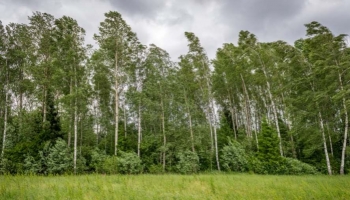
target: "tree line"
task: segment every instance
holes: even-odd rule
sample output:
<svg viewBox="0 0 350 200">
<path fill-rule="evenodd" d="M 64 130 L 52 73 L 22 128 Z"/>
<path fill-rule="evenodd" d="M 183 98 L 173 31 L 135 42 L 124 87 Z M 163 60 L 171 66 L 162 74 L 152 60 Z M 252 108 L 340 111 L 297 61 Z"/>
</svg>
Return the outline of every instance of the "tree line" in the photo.
<svg viewBox="0 0 350 200">
<path fill-rule="evenodd" d="M 188 53 L 180 56 L 177 62 L 173 62 L 168 53 L 154 44 L 144 45 L 118 12 L 112 11 L 105 14 L 105 20 L 99 24 L 99 32 L 93 36 L 98 45 L 97 49 L 85 44 L 85 31 L 73 18 L 66 16 L 57 19 L 50 14 L 37 12 L 28 17 L 29 24 L 10 23 L 6 25 L 0 24 L 0 130 L 2 135 L 0 173 L 60 174 L 65 173 L 163 173 L 168 172 L 191 173 L 217 170 L 260 173 L 265 174 L 314 174 L 318 173 L 343 174 L 350 170 L 350 160 L 348 144 L 348 117 L 350 77 L 350 49 L 347 44 L 348 35 L 342 34 L 336 36 L 326 27 L 317 22 L 306 24 L 306 36 L 292 45 L 280 40 L 273 42 L 259 42 L 255 34 L 240 30 L 237 44 L 225 43 L 217 50 L 215 59 L 210 61 L 196 34 L 189 32 L 183 33 L 188 42 Z"/>
</svg>

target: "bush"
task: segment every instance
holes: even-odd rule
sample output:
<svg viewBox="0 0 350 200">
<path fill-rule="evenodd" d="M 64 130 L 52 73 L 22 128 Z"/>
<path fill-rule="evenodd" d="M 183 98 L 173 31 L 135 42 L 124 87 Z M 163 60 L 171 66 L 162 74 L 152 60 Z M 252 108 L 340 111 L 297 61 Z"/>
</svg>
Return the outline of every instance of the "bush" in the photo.
<svg viewBox="0 0 350 200">
<path fill-rule="evenodd" d="M 267 174 L 267 172 L 266 172 L 262 162 L 254 156 L 249 156 L 247 160 L 248 160 L 248 168 L 250 172 L 253 172 L 259 174 Z"/>
<path fill-rule="evenodd" d="M 163 173 L 163 166 L 158 164 L 159 165 L 153 164 L 152 165 L 148 167 L 148 172 L 152 174 L 159 174 Z"/>
<path fill-rule="evenodd" d="M 1 158 L 0 165 L 0 174 L 10 174 L 15 173 L 15 165 L 9 160 L 5 158 L 3 158 L 2 160 Z"/>
<path fill-rule="evenodd" d="M 37 174 L 40 170 L 40 163 L 39 163 L 34 159 L 35 158 L 29 155 L 26 155 L 24 162 L 24 173 L 27 174 Z"/>
<path fill-rule="evenodd" d="M 86 161 L 85 157 L 81 156 L 78 156 L 77 161 L 77 170 L 76 172 L 80 174 L 84 173 L 88 168 L 87 165 L 87 159 Z"/>
<path fill-rule="evenodd" d="M 200 167 L 199 164 L 199 159 L 198 155 L 194 152 L 187 150 L 183 152 L 180 152 L 177 156 L 179 160 L 177 165 L 176 166 L 177 170 L 181 173 L 185 174 L 192 173 L 196 173 L 198 172 Z"/>
<path fill-rule="evenodd" d="M 53 174 L 61 174 L 67 172 L 72 169 L 72 165 L 73 161 L 72 155 L 70 152 L 66 143 L 63 139 L 57 139 L 55 145 L 49 149 L 49 152 L 46 160 L 47 168 L 48 173 Z"/>
<path fill-rule="evenodd" d="M 90 167 L 97 173 L 113 174 L 117 174 L 118 172 L 118 168 L 117 157 L 115 156 L 109 156 L 97 148 L 91 152 L 91 158 Z"/>
<path fill-rule="evenodd" d="M 318 172 L 315 167 L 310 165 L 306 163 L 304 163 L 298 160 L 290 158 L 285 158 L 285 164 L 288 170 L 288 174 L 298 175 L 307 174 L 318 174 Z"/>
<path fill-rule="evenodd" d="M 228 171 L 240 172 L 244 172 L 248 170 L 248 162 L 247 160 L 245 151 L 243 147 L 238 142 L 234 141 L 233 142 L 229 141 L 229 145 L 223 147 L 221 157 L 220 155 L 221 164 L 224 169 Z"/>
<path fill-rule="evenodd" d="M 111 174 L 117 174 L 118 172 L 118 161 L 116 156 L 106 156 L 103 161 L 102 165 L 101 170 L 102 173 Z"/>
<path fill-rule="evenodd" d="M 118 172 L 124 174 L 137 174 L 142 172 L 142 170 L 141 159 L 138 157 L 136 153 L 132 152 L 128 153 L 126 152 L 120 151 L 118 156 L 117 159 Z"/>
<path fill-rule="evenodd" d="M 97 148 L 91 152 L 91 158 L 90 167 L 97 173 L 104 173 L 103 170 L 103 164 L 104 162 L 107 157 L 108 156 Z"/>
<path fill-rule="evenodd" d="M 279 148 L 279 139 L 278 139 L 276 131 L 267 123 L 266 119 L 263 119 L 261 127 L 261 133 L 259 136 L 259 148 L 257 154 L 257 158 L 260 160 L 261 164 L 261 169 L 258 171 L 264 174 L 286 174 L 288 170 L 287 170 L 286 166 L 283 161 L 283 157 L 280 155 Z"/>
</svg>

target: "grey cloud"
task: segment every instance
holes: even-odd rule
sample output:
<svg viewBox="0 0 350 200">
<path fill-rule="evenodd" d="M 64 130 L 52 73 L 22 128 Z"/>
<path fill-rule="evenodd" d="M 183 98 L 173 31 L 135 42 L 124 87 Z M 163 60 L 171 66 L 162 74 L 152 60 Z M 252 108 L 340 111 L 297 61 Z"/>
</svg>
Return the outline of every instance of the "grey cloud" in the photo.
<svg viewBox="0 0 350 200">
<path fill-rule="evenodd" d="M 308 23 L 312 21 L 317 21 L 326 26 L 335 34 L 350 34 L 350 28 L 349 24 L 350 14 L 349 10 L 350 6 L 350 2 L 348 1 L 347 1 L 343 3 L 345 4 L 336 7 L 327 11 L 321 12 L 317 12 L 305 17 L 307 21 L 304 23 Z"/>
<path fill-rule="evenodd" d="M 268 40 L 270 39 L 269 34 L 275 35 L 280 32 L 284 32 L 288 27 L 295 17 L 301 13 L 305 7 L 306 1 L 302 0 L 254 0 L 246 1 L 242 0 L 236 1 L 225 0 L 225 2 L 221 6 L 220 12 L 221 14 L 220 20 L 228 26 L 233 27 L 227 34 L 226 38 L 230 38 L 234 35 L 235 39 L 240 30 L 247 30 L 255 34 L 259 37 L 265 38 Z"/>
<path fill-rule="evenodd" d="M 187 11 L 183 9 L 175 8 L 174 8 L 170 10 L 168 9 L 164 10 L 163 12 L 165 15 L 166 16 L 159 19 L 158 17 L 157 21 L 160 23 L 166 25 L 170 25 L 170 26 L 183 23 L 189 23 L 193 21 L 193 16 Z"/>
<path fill-rule="evenodd" d="M 175 3 L 171 3 L 174 1 L 158 0 L 149 1 L 141 0 L 109 0 L 110 4 L 112 5 L 114 9 L 122 13 L 122 14 L 135 19 L 140 20 L 150 21 L 165 25 L 173 25 L 180 24 L 186 21 L 191 20 L 192 17 L 190 13 L 180 6 L 183 5 L 181 1 L 176 1 Z"/>
<path fill-rule="evenodd" d="M 11 5 L 24 6 L 33 9 L 33 11 L 36 11 L 40 9 L 44 9 L 48 7 L 60 8 L 62 5 L 61 1 L 59 0 L 21 0 L 4 0 L 6 6 L 7 5 Z"/>
<path fill-rule="evenodd" d="M 165 1 L 159 0 L 150 1 L 138 0 L 109 0 L 112 6 L 113 6 L 118 10 L 123 10 L 127 15 L 144 17 L 151 18 L 155 17 L 159 11 L 160 10 L 162 10 L 165 6 Z"/>
<path fill-rule="evenodd" d="M 180 55 L 187 52 L 187 42 L 183 34 L 184 30 L 194 32 L 200 39 L 210 58 L 214 58 L 216 49 L 224 43 L 231 42 L 236 43 L 240 30 L 247 30 L 255 34 L 261 42 L 269 41 L 282 40 L 292 43 L 297 39 L 305 36 L 305 29 L 304 24 L 313 21 L 318 21 L 329 28 L 335 34 L 345 33 L 349 34 L 350 4 L 350 0 L 0 0 L 0 19 L 4 24 L 11 22 L 27 23 L 27 16 L 35 11 L 46 12 L 58 17 L 65 15 L 75 18 L 87 31 L 86 43 L 93 43 L 92 34 L 98 32 L 98 23 L 104 20 L 103 13 L 113 10 L 120 12 L 144 44 L 154 43 L 168 51 L 174 60 Z"/>
</svg>

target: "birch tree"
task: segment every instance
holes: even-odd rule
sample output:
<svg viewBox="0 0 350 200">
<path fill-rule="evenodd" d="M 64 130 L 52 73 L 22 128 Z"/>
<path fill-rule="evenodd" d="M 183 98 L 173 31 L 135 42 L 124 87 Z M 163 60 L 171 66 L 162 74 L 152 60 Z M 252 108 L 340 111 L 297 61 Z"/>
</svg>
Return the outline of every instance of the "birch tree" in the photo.
<svg viewBox="0 0 350 200">
<path fill-rule="evenodd" d="M 121 90 L 121 86 L 123 79 L 122 77 L 124 76 L 132 55 L 133 46 L 138 42 L 136 35 L 127 24 L 119 13 L 115 11 L 111 11 L 105 14 L 106 19 L 100 23 L 99 34 L 95 34 L 94 38 L 98 43 L 101 49 L 105 51 L 107 54 L 105 62 L 109 67 L 110 72 L 114 74 L 114 123 L 115 127 L 114 142 L 114 155 L 117 155 L 118 148 L 118 144 L 119 128 L 118 129 L 119 121 L 119 99 Z"/>
</svg>

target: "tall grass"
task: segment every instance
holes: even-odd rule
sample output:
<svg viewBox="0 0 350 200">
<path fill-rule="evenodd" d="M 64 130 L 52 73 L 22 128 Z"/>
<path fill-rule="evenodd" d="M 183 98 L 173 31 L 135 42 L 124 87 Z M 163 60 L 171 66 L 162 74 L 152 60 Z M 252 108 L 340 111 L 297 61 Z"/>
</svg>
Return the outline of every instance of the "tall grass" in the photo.
<svg viewBox="0 0 350 200">
<path fill-rule="evenodd" d="M 97 200 L 102 199 L 350 199 L 350 176 L 327 176 L 323 175 L 313 176 L 276 176 L 260 175 L 238 174 L 217 174 L 213 175 L 209 174 L 202 175 L 93 175 L 71 176 L 14 176 L 8 175 L 4 176 L 0 176 L 0 199 L 4 200 L 9 199 L 89 199 Z"/>
</svg>

